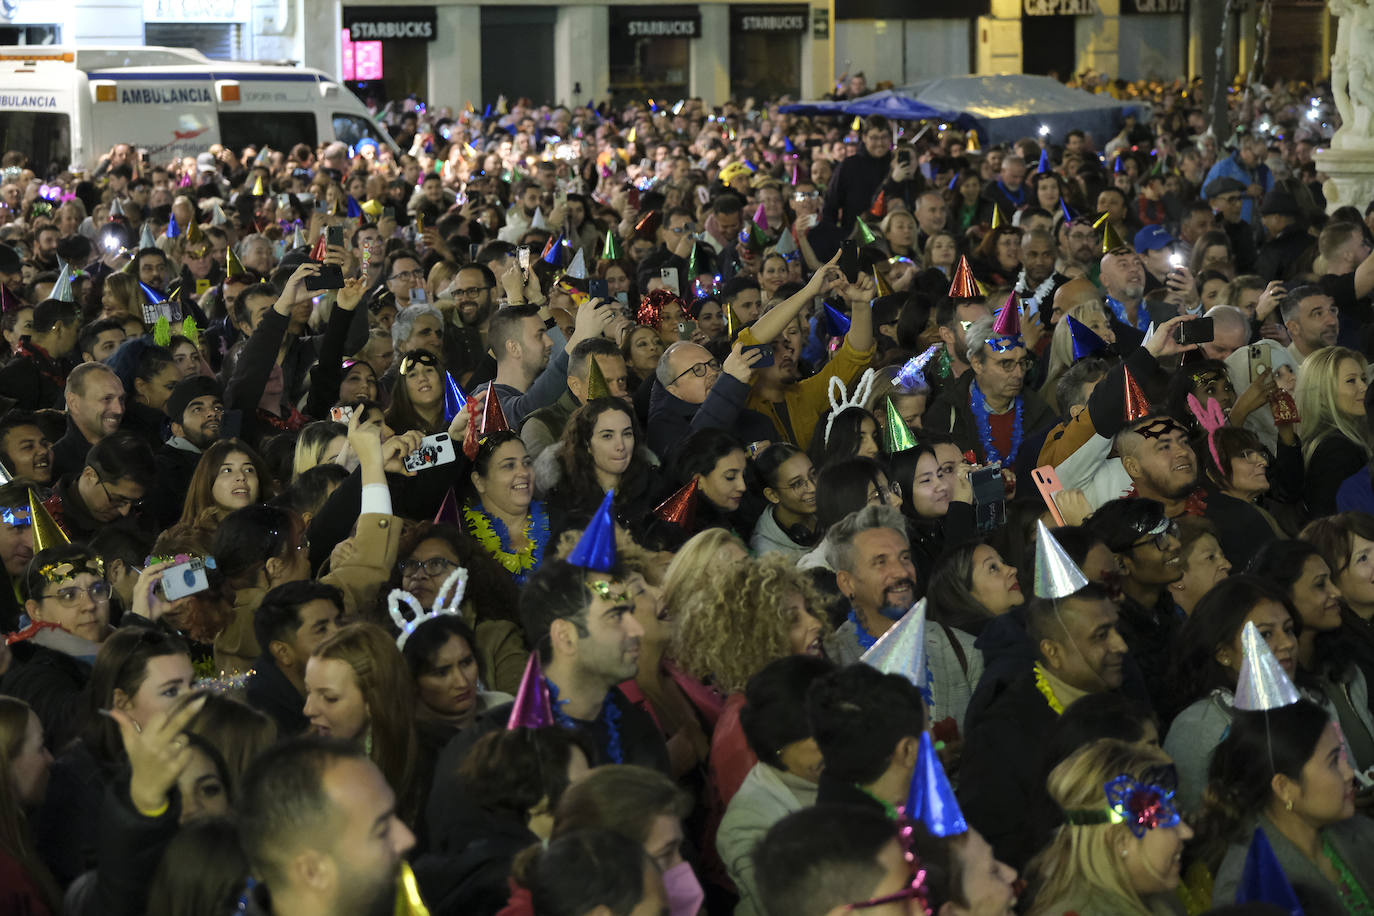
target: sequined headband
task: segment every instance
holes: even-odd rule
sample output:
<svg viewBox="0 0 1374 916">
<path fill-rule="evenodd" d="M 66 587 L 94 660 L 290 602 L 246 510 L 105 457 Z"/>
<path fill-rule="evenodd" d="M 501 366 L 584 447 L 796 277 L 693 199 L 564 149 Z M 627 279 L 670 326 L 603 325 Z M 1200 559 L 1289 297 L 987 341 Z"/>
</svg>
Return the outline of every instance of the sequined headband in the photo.
<svg viewBox="0 0 1374 916">
<path fill-rule="evenodd" d="M 47 564 L 39 568 L 39 575 L 48 582 L 54 584 L 72 578 L 82 573 L 89 573 L 103 580 L 104 574 L 104 568 L 103 561 L 99 558 L 83 558 L 79 565 L 71 561 L 64 561 L 57 563 Z"/>
<path fill-rule="evenodd" d="M 1072 809 L 1065 811 L 1066 824 L 1082 826 L 1125 823 L 1136 838 L 1143 838 L 1149 829 L 1176 827 L 1182 819 L 1173 802 L 1177 781 L 1176 772 L 1171 764 L 1149 768 L 1139 781 L 1129 774 L 1122 774 L 1105 784 L 1106 807 L 1086 809 Z"/>
<path fill-rule="evenodd" d="M 2 507 L 0 511 L 0 521 L 10 527 L 29 527 L 33 524 L 28 507 Z"/>
<path fill-rule="evenodd" d="M 1007 352 L 1015 349 L 1024 347 L 1024 343 L 1022 338 L 1019 334 L 1000 337 L 992 337 L 987 340 L 986 345 L 989 349 L 995 352 Z"/>
</svg>

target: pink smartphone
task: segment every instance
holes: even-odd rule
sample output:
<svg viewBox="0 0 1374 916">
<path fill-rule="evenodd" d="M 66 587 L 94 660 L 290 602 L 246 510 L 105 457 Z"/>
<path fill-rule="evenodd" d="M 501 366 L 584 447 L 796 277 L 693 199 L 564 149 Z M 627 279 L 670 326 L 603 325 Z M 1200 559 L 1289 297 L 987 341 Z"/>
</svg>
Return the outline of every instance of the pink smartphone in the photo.
<svg viewBox="0 0 1374 916">
<path fill-rule="evenodd" d="M 1053 466 L 1048 465 L 1033 469 L 1032 475 L 1035 483 L 1051 514 L 1058 527 L 1064 526 L 1065 522 L 1054 498 L 1056 494 L 1064 489 Z"/>
</svg>

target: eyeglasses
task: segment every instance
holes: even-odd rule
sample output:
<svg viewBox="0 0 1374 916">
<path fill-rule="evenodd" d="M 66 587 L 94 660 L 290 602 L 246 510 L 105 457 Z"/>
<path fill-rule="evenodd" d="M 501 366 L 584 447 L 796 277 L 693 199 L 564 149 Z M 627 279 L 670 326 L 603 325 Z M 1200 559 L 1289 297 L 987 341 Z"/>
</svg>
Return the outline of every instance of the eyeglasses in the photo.
<svg viewBox="0 0 1374 916">
<path fill-rule="evenodd" d="M 105 481 L 98 478 L 96 478 L 107 499 L 111 507 L 118 509 L 126 507 L 132 507 L 136 508 L 142 505 L 142 498 L 132 498 L 125 495 L 111 492 Z"/>
<path fill-rule="evenodd" d="M 822 195 L 818 192 L 798 192 L 793 194 L 793 202 L 805 202 L 820 199 Z"/>
<path fill-rule="evenodd" d="M 873 484 L 873 490 L 868 497 L 868 502 L 883 501 L 889 496 L 896 499 L 901 499 L 903 491 L 899 482 L 892 482 L 887 487 L 877 484 Z"/>
<path fill-rule="evenodd" d="M 416 270 L 404 271 L 391 274 L 388 280 L 394 280 L 399 279 L 406 280 L 423 281 L 424 275 L 421 270 L 417 269 Z"/>
<path fill-rule="evenodd" d="M 1170 540 L 1177 540 L 1179 533 L 1179 528 L 1176 522 L 1169 520 L 1147 535 L 1147 536 L 1131 545 L 1131 550 L 1152 542 L 1156 548 L 1162 551 L 1166 549 Z"/>
<path fill-rule="evenodd" d="M 670 231 L 679 234 L 683 234 L 696 231 L 697 227 L 695 223 L 689 223 L 691 222 L 675 227 L 670 227 Z"/>
<path fill-rule="evenodd" d="M 1269 456 L 1265 451 L 1254 449 L 1246 449 L 1236 457 L 1243 460 L 1254 463 L 1258 463 L 1267 465 L 1270 460 Z"/>
<path fill-rule="evenodd" d="M 399 369 L 399 374 L 405 376 L 418 365 L 427 366 L 437 368 L 438 362 L 435 356 L 425 351 L 419 351 L 412 354 L 409 354 L 402 358 Z"/>
<path fill-rule="evenodd" d="M 817 475 L 813 469 L 806 477 L 786 486 L 786 489 L 794 493 L 801 493 L 807 490 L 815 488 L 817 483 Z"/>
<path fill-rule="evenodd" d="M 669 384 L 674 384 L 684 376 L 689 373 L 698 378 L 703 378 L 707 375 L 708 371 L 721 372 L 721 364 L 716 360 L 713 359 L 706 362 L 699 362 L 685 370 L 673 379 Z"/>
<path fill-rule="evenodd" d="M 109 599 L 111 592 L 111 587 L 107 582 L 99 581 L 85 587 L 73 586 L 60 589 L 51 594 L 41 596 L 39 600 L 56 599 L 63 607 L 72 608 L 77 606 L 82 595 L 89 596 L 90 600 L 96 603 L 102 603 Z"/>
<path fill-rule="evenodd" d="M 484 292 L 490 290 L 492 287 L 484 285 L 483 286 L 464 288 L 456 288 L 451 291 L 455 298 L 477 298 Z"/>
<path fill-rule="evenodd" d="M 444 573 L 449 569 L 457 566 L 457 564 L 442 557 L 434 557 L 424 560 L 412 560 L 402 561 L 398 566 L 403 578 L 412 576 L 421 573 L 430 578 L 434 578 Z"/>
</svg>

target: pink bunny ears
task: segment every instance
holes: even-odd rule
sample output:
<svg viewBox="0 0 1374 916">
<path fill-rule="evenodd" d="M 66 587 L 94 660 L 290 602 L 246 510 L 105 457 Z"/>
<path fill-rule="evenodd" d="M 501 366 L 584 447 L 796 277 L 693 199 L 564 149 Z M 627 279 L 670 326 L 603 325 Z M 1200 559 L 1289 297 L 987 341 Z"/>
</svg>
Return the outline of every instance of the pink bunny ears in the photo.
<svg viewBox="0 0 1374 916">
<path fill-rule="evenodd" d="M 1222 464 L 1216 443 L 1215 434 L 1218 429 L 1225 425 L 1226 421 L 1225 413 L 1215 398 L 1209 398 L 1205 408 L 1194 395 L 1190 392 L 1187 396 L 1187 403 L 1190 410 L 1207 433 L 1208 446 L 1218 471 L 1225 474 L 1226 470 Z"/>
</svg>

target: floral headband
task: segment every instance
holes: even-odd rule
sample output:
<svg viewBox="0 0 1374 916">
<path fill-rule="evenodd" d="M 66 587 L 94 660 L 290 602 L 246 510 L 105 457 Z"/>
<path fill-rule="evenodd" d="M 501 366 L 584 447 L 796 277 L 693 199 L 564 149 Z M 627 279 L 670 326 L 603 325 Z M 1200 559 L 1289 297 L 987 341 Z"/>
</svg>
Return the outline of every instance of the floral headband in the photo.
<svg viewBox="0 0 1374 916">
<path fill-rule="evenodd" d="M 1148 830 L 1159 828 L 1172 828 L 1180 823 L 1181 817 L 1173 802 L 1177 786 L 1177 775 L 1173 764 L 1152 767 L 1146 770 L 1139 781 L 1129 774 L 1123 774 L 1106 783 L 1104 790 L 1107 804 L 1104 808 L 1072 809 L 1065 812 L 1066 823 L 1073 825 L 1126 824 L 1136 838 L 1143 838 Z"/>
<path fill-rule="evenodd" d="M 89 573 L 99 578 L 104 579 L 104 567 L 103 562 L 99 557 L 83 558 L 79 562 L 69 561 L 63 561 L 42 566 L 38 571 L 40 576 L 49 583 L 56 584 L 82 573 Z"/>
</svg>

